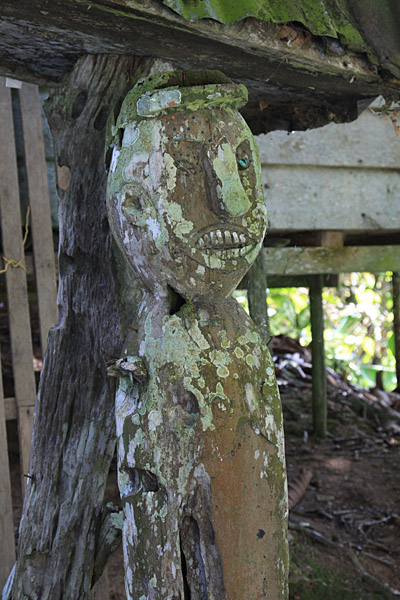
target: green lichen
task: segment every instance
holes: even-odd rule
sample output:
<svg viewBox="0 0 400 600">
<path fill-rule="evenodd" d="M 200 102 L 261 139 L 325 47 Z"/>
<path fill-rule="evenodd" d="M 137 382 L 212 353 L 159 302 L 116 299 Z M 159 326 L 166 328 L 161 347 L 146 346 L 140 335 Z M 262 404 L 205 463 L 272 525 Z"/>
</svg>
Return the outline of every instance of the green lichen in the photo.
<svg viewBox="0 0 400 600">
<path fill-rule="evenodd" d="M 306 26 L 313 34 L 338 38 L 339 36 L 344 43 L 354 49 L 365 49 L 367 45 L 359 32 L 350 12 L 348 0 L 205 0 L 201 2 L 194 0 L 163 0 L 164 4 L 188 20 L 210 18 L 225 24 L 231 24 L 249 17 L 253 17 L 262 21 L 276 23 L 299 22 Z"/>
<path fill-rule="evenodd" d="M 236 157 L 230 144 L 223 143 L 217 157 L 213 161 L 214 170 L 221 182 L 222 188 L 220 196 L 223 200 L 225 208 L 228 214 L 234 218 L 247 213 L 251 207 L 251 203 L 242 185 L 238 171 Z"/>
</svg>

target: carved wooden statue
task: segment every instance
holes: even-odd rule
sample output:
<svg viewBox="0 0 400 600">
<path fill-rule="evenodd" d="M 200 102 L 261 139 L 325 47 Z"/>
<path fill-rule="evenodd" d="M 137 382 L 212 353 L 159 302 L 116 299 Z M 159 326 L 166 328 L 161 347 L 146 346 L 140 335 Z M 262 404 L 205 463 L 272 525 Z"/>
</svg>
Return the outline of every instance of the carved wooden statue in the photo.
<svg viewBox="0 0 400 600">
<path fill-rule="evenodd" d="M 253 263 L 261 247 L 267 223 L 256 142 L 238 110 L 247 100 L 247 91 L 218 72 L 160 72 L 141 81 L 126 96 L 112 132 L 108 187 L 108 209 L 112 230 L 123 258 L 127 288 L 135 273 L 144 285 L 136 330 L 126 342 L 124 354 L 110 369 L 120 376 L 116 402 L 120 492 L 124 507 L 123 539 L 128 600 L 235 600 L 282 599 L 287 597 L 287 509 L 285 463 L 281 408 L 272 360 L 254 324 L 230 294 Z"/>
</svg>

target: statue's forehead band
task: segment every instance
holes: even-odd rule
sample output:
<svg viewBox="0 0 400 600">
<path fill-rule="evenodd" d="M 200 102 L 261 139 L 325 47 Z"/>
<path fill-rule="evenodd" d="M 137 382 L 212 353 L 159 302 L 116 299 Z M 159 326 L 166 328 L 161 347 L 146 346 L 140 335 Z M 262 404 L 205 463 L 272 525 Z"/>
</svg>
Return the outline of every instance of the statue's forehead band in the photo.
<svg viewBox="0 0 400 600">
<path fill-rule="evenodd" d="M 115 136 L 119 130 L 124 130 L 128 123 L 150 119 L 163 114 L 187 111 L 192 112 L 206 109 L 223 108 L 231 108 L 237 110 L 248 102 L 248 92 L 244 85 L 234 83 L 227 77 L 217 71 L 171 71 L 163 73 L 156 74 L 141 80 L 128 92 L 122 104 L 117 120 L 111 128 L 111 135 Z"/>
<path fill-rule="evenodd" d="M 230 83 L 232 84 L 216 84 L 187 87 L 177 87 L 148 91 L 143 94 L 138 94 L 138 89 L 134 88 L 127 94 L 116 123 L 116 128 L 124 128 L 129 121 L 155 117 L 161 113 L 173 112 L 186 110 L 195 111 L 204 108 L 230 107 L 238 109 L 248 102 L 248 92 L 244 85 Z"/>
</svg>

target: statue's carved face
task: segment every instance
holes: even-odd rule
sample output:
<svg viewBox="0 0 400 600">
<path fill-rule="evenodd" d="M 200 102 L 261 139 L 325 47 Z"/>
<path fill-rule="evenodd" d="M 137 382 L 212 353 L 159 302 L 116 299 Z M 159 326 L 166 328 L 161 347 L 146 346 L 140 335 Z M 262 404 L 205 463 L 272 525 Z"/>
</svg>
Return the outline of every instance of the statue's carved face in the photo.
<svg viewBox="0 0 400 600">
<path fill-rule="evenodd" d="M 266 210 L 262 190 L 258 152 L 253 136 L 240 114 L 236 110 L 219 108 L 164 114 L 158 117 L 129 123 L 125 126 L 120 148 L 115 148 L 110 168 L 108 198 L 111 224 L 120 246 L 142 279 L 151 289 L 167 283 L 182 295 L 194 298 L 229 295 L 254 261 L 261 246 L 267 222 Z"/>
</svg>

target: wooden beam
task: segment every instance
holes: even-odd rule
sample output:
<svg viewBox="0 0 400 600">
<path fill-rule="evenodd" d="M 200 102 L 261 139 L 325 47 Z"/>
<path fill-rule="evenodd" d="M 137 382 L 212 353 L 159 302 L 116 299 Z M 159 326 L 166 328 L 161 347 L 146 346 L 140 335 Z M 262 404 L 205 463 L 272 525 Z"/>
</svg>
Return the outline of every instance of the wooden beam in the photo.
<svg viewBox="0 0 400 600">
<path fill-rule="evenodd" d="M 322 298 L 322 278 L 319 274 L 312 278 L 309 294 L 310 302 L 311 330 L 312 336 L 312 401 L 313 423 L 314 435 L 321 439 L 325 438 L 327 430 L 327 401 L 326 378 L 325 363 L 324 340 L 324 324 Z"/>
<path fill-rule="evenodd" d="M 268 111 L 263 111 L 267 119 L 271 107 L 275 106 L 290 128 L 307 128 L 307 123 L 328 123 L 333 118 L 340 121 L 356 118 L 357 100 L 382 94 L 388 96 L 399 89 L 400 84 L 395 78 L 382 79 L 377 68 L 368 59 L 366 55 L 344 49 L 340 56 L 327 52 L 320 36 L 307 36 L 305 42 L 301 43 L 303 29 L 298 27 L 297 43 L 291 44 L 282 32 L 282 25 L 247 19 L 227 26 L 211 19 L 187 20 L 155 0 L 148 0 L 144 3 L 139 0 L 53 0 L 50 10 L 43 10 L 43 6 L 30 0 L 3 0 L 0 7 L 0 68 L 2 73 L 33 82 L 55 84 L 68 72 L 79 57 L 88 53 L 95 54 L 155 55 L 163 59 L 175 61 L 178 66 L 186 68 L 206 68 L 219 69 L 235 79 L 248 85 L 254 109 L 260 113 L 259 103 L 268 104 Z M 296 26 L 291 23 L 290 28 L 296 37 Z"/>
<path fill-rule="evenodd" d="M 393 245 L 389 246 L 365 246 L 334 248 L 306 247 L 264 248 L 264 263 L 268 275 L 301 275 L 326 274 L 336 274 L 350 272 L 368 272 L 375 273 L 389 271 L 400 271 L 400 245 Z"/>
<path fill-rule="evenodd" d="M 267 285 L 268 289 L 279 288 L 301 287 L 306 288 L 310 288 L 310 276 L 285 276 L 267 275 Z M 337 287 L 338 283 L 338 275 L 323 275 L 323 287 Z M 240 283 L 237 289 L 240 290 L 244 290 L 248 289 L 248 275 L 246 275 Z"/>
</svg>

